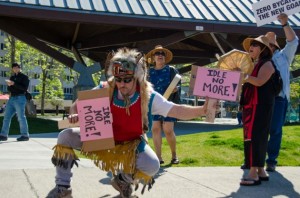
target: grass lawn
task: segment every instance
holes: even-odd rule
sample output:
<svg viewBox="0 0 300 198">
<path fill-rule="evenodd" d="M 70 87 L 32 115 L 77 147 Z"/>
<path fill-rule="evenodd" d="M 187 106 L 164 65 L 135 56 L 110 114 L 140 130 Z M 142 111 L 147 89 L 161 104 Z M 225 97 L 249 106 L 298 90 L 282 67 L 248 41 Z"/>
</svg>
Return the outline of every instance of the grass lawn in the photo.
<svg viewBox="0 0 300 198">
<path fill-rule="evenodd" d="M 212 166 L 240 166 L 243 162 L 243 151 L 242 128 L 238 128 L 232 130 L 213 132 L 197 133 L 186 135 L 177 136 L 177 154 L 180 160 L 180 164 L 172 166 L 185 167 Z M 283 139 L 279 159 L 278 157 L 279 166 L 300 166 L 300 125 L 292 125 L 288 126 L 284 126 Z M 36 118 L 27 117 L 30 134 L 40 133 L 58 132 L 57 121 L 47 119 L 49 116 L 54 117 L 62 117 L 62 115 L 54 116 L 56 115 L 49 115 L 45 116 L 39 116 Z M 165 138 L 163 138 L 162 155 L 165 162 L 164 166 L 170 166 L 169 161 L 170 163 L 171 157 L 170 150 Z M 19 125 L 15 116 L 11 121 L 10 135 L 19 135 Z M 149 137 L 149 143 L 153 149 L 153 141 Z M 0 116 L 0 122 L 2 127 L 3 116 Z M 84 156 L 78 155 L 82 157 Z"/>
<path fill-rule="evenodd" d="M 237 129 L 224 131 L 202 133 L 180 136 L 177 137 L 177 154 L 181 162 L 177 165 L 172 166 L 187 167 L 210 166 L 240 166 L 243 162 L 244 157 L 243 152 L 242 127 Z M 293 126 L 284 126 L 283 133 L 283 137 L 280 155 L 278 159 L 278 166 L 300 166 L 300 125 L 295 125 Z M 164 137 L 163 141 L 162 156 L 167 163 L 162 166 L 170 166 L 169 162 L 171 158 L 169 146 Z M 151 146 L 154 147 L 151 138 L 149 141 Z"/>
<path fill-rule="evenodd" d="M 58 132 L 59 131 L 57 121 L 47 119 L 47 117 L 39 117 L 35 118 L 31 117 L 27 117 L 28 127 L 29 127 L 29 131 L 31 134 L 42 133 Z M 11 122 L 10 130 L 9 135 L 20 135 L 19 124 L 16 116 L 14 116 Z M 2 116 L 0 118 L 1 127 L 2 127 L 3 117 L 3 113 Z"/>
</svg>

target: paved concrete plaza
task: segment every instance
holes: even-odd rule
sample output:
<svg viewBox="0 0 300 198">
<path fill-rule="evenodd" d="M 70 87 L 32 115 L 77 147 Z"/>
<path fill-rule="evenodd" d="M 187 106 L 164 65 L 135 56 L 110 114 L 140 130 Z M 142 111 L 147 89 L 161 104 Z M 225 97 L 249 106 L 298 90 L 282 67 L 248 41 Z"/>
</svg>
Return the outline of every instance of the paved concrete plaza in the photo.
<svg viewBox="0 0 300 198">
<path fill-rule="evenodd" d="M 140 193 L 141 187 L 136 193 L 139 197 L 152 198 L 225 198 L 231 197 L 242 198 L 254 197 L 259 198 L 283 197 L 296 198 L 300 197 L 300 167 L 278 167 L 278 171 L 270 174 L 270 181 L 261 183 L 263 185 L 252 187 L 241 187 L 239 183 L 245 172 L 238 167 L 207 167 L 185 168 L 178 168 L 174 167 L 162 168 L 156 178 L 156 182 L 154 186 L 150 191 L 146 191 L 143 196 Z M 50 160 L 52 155 L 52 148 L 56 143 L 57 132 L 48 134 L 38 134 L 32 135 L 30 141 L 26 142 L 17 142 L 14 136 L 10 136 L 7 142 L 0 142 L 0 198 L 44 198 L 47 194 L 54 186 L 55 169 Z M 74 172 L 72 184 L 73 194 L 73 198 L 103 198 L 118 197 L 118 193 L 109 185 L 110 181 L 110 176 L 97 168 L 87 159 L 80 159 L 79 168 L 74 167 Z M 205 127 L 198 124 L 199 129 Z"/>
</svg>

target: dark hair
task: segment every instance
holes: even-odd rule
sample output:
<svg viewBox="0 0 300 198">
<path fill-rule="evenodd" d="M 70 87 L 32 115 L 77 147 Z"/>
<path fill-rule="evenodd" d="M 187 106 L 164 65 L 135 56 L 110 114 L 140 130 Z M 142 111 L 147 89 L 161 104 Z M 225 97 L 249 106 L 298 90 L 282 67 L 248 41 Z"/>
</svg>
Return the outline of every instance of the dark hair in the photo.
<svg viewBox="0 0 300 198">
<path fill-rule="evenodd" d="M 12 69 L 14 67 L 19 67 L 20 69 L 20 65 L 17 63 L 13 63 L 12 65 Z"/>
<path fill-rule="evenodd" d="M 260 48 L 263 49 L 263 50 L 260 55 L 259 58 L 262 59 L 271 59 L 273 55 L 270 49 L 266 45 L 262 45 L 264 46 Z"/>
</svg>

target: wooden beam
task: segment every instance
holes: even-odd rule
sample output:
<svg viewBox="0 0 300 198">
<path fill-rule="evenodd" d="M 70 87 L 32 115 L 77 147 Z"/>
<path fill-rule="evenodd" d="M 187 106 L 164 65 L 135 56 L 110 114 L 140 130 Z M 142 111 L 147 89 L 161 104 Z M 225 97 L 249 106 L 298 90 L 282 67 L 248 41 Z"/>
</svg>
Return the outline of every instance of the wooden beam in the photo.
<svg viewBox="0 0 300 198">
<path fill-rule="evenodd" d="M 57 32 L 54 32 L 52 26 L 56 26 L 58 24 L 52 24 L 46 25 L 47 22 L 43 22 L 45 23 L 30 20 L 30 19 L 26 21 L 26 20 L 18 18 L 6 17 L 0 18 L 4 20 L 8 23 L 14 24 L 16 26 L 22 27 L 22 31 L 30 35 L 32 35 L 42 41 L 48 43 L 55 46 L 59 46 L 59 47 L 67 50 L 71 50 L 71 39 L 69 40 L 60 33 L 58 36 Z M 61 27 L 61 31 L 65 33 L 65 29 Z M 70 24 L 70 28 L 71 27 L 75 26 Z M 63 23 L 60 24 L 63 25 Z M 25 26 L 23 25 L 26 24 Z"/>
<path fill-rule="evenodd" d="M 171 51 L 172 51 L 174 57 L 179 58 L 186 58 L 184 57 L 196 59 L 199 58 L 214 58 L 215 53 L 210 51 L 204 50 L 205 51 L 191 50 L 187 50 L 181 49 L 183 50 L 179 50 L 175 49 L 177 50 L 172 49 Z"/>
<path fill-rule="evenodd" d="M 161 45 L 165 47 L 166 47 L 175 43 L 177 43 L 188 38 L 196 35 L 202 33 L 198 31 L 194 31 L 189 34 L 186 33 L 188 32 L 182 31 L 175 33 L 166 37 L 157 39 L 152 42 L 151 43 L 147 45 L 139 46 L 139 50 L 144 52 L 147 53 L 151 50 L 157 45 Z"/>
<path fill-rule="evenodd" d="M 45 43 L 38 40 L 33 36 L 24 32 L 22 28 L 22 26 L 16 26 L 16 25 L 9 22 L 5 21 L 5 19 L 0 18 L 0 28 L 9 34 L 30 45 L 40 51 L 52 57 L 63 64 L 67 66 L 72 68 L 75 62 L 73 59 L 61 53 L 45 44 Z"/>
<path fill-rule="evenodd" d="M 176 31 L 165 31 L 156 29 L 147 30 L 143 30 L 135 28 L 120 28 L 115 30 L 96 35 L 93 37 L 89 38 L 85 38 L 85 39 L 81 44 L 80 50 L 83 50 L 99 48 L 117 45 L 127 45 L 130 43 L 134 43 L 152 40 L 167 36 L 168 35 L 172 34 Z"/>
</svg>

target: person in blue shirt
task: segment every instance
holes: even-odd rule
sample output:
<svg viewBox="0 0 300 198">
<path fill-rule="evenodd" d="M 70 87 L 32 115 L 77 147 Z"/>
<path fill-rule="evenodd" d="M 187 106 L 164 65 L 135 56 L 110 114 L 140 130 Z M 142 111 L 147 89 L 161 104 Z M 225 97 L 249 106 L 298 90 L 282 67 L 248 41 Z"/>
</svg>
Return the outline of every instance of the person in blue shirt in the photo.
<svg viewBox="0 0 300 198">
<path fill-rule="evenodd" d="M 286 113 L 290 97 L 290 66 L 294 58 L 298 45 L 298 38 L 295 33 L 293 29 L 289 26 L 288 21 L 288 16 L 284 13 L 282 13 L 277 17 L 283 28 L 285 34 L 286 40 L 286 45 L 281 49 L 276 40 L 276 34 L 273 32 L 268 32 L 266 35 L 270 41 L 270 45 L 273 51 L 273 55 L 272 59 L 275 65 L 280 72 L 283 82 L 283 88 L 279 95 L 275 99 L 275 103 L 274 107 L 272 120 L 267 152 L 268 155 L 266 161 L 266 170 L 271 172 L 275 171 L 277 163 L 277 157 L 279 156 L 279 152 L 282 138 L 282 127 L 284 124 L 286 116 Z"/>
<path fill-rule="evenodd" d="M 169 86 L 172 81 L 174 77 L 178 72 L 175 68 L 167 64 L 172 60 L 173 55 L 171 51 L 167 49 L 162 47 L 161 45 L 158 45 L 146 55 L 149 63 L 154 65 L 149 69 L 149 81 L 153 84 L 154 90 L 163 95 Z M 161 133 L 164 131 L 166 138 L 171 150 L 172 157 L 171 164 L 178 164 L 179 162 L 176 151 L 176 138 L 174 130 L 174 123 L 177 119 L 170 117 L 165 117 L 158 115 L 154 115 L 153 117 L 152 136 L 155 149 L 157 155 L 160 161 L 160 165 L 164 163 L 161 152 L 162 142 L 162 137 Z M 168 100 L 178 104 L 180 103 L 180 81 L 168 99 Z"/>
</svg>

